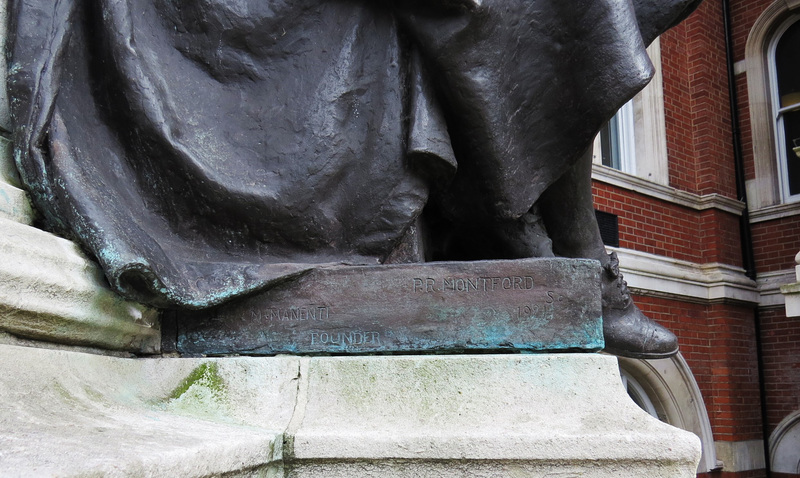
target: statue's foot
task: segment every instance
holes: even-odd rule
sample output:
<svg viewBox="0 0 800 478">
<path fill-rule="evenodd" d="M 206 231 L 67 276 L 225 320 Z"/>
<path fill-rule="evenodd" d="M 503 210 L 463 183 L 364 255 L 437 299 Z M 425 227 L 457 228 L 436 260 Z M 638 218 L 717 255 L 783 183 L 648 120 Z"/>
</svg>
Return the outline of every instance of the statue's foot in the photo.
<svg viewBox="0 0 800 478">
<path fill-rule="evenodd" d="M 678 352 L 678 345 L 676 336 L 668 330 L 645 316 L 632 300 L 625 281 L 619 271 L 617 255 L 612 252 L 609 264 L 604 266 L 602 290 L 602 298 L 603 328 L 605 340 L 605 351 L 614 355 L 633 358 L 649 359 L 670 357 Z"/>
</svg>

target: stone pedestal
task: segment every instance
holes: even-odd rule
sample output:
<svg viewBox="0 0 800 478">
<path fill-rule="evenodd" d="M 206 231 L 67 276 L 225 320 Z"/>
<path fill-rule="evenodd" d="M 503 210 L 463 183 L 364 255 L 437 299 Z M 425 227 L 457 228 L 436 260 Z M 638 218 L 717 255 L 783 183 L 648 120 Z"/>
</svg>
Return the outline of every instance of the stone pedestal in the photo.
<svg viewBox="0 0 800 478">
<path fill-rule="evenodd" d="M 615 357 L 595 354 L 225 358 L 159 359 L 130 359 L 4 345 L 0 349 L 0 468 L 13 475 L 198 476 L 229 474 L 235 476 L 344 477 L 370 476 L 615 477 L 693 477 L 701 451 L 697 437 L 656 421 L 630 401 L 621 385 Z"/>
</svg>

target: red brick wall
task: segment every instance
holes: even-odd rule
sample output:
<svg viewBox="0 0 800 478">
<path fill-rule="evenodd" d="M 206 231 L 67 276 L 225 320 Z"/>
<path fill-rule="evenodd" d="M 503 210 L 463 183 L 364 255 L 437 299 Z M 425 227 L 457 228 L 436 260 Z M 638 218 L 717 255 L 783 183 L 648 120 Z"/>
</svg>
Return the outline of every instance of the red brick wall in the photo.
<svg viewBox="0 0 800 478">
<path fill-rule="evenodd" d="M 679 189 L 700 194 L 718 193 L 730 197 L 736 197 L 730 114 L 727 90 L 727 72 L 725 58 L 725 45 L 720 2 L 705 2 L 683 24 L 661 36 L 661 40 L 664 81 L 668 155 L 670 159 L 670 185 Z"/>
<path fill-rule="evenodd" d="M 707 210 L 700 213 L 700 226 L 701 232 L 700 247 L 703 252 L 703 258 L 705 263 L 712 263 L 716 262 L 743 267 L 740 228 L 740 217 L 718 210 Z"/>
<path fill-rule="evenodd" d="M 696 212 L 686 208 L 651 198 L 638 193 L 627 191 L 605 183 L 595 182 L 593 190 L 596 209 L 619 216 L 620 247 L 623 247 L 682 260 L 698 262 L 702 260 L 702 255 L 698 249 L 697 244 L 700 234 Z"/>
<path fill-rule="evenodd" d="M 753 25 L 758 18 L 768 6 L 775 2 L 773 0 L 730 0 L 732 34 L 734 46 L 734 59 L 737 61 L 744 59 L 746 42 Z"/>
<path fill-rule="evenodd" d="M 690 42 L 689 55 L 690 78 L 693 103 L 692 116 L 694 126 L 698 173 L 698 182 L 697 189 L 700 194 L 717 193 L 730 197 L 736 197 L 734 163 L 733 158 L 731 125 L 725 48 L 724 25 L 722 18 L 721 1 L 705 1 L 687 21 L 687 33 Z"/>
<path fill-rule="evenodd" d="M 734 61 L 740 61 L 744 59 L 747 38 L 752 27 L 759 15 L 774 0 L 749 0 L 747 1 L 734 1 L 730 3 L 731 13 L 731 21 L 734 55 Z M 747 76 L 745 72 L 736 76 L 736 87 L 738 96 L 740 136 L 744 165 L 745 178 L 749 180 L 754 179 L 755 175 L 753 153 L 753 147 L 749 101 L 749 97 L 747 89 Z"/>
<path fill-rule="evenodd" d="M 760 403 L 753 311 L 746 307 L 722 304 L 703 305 L 659 298 L 636 296 L 635 301 L 648 316 L 668 327 L 678 336 L 681 350 L 694 374 L 702 393 L 709 416 L 715 440 L 738 441 L 762 438 Z"/>
<path fill-rule="evenodd" d="M 757 272 L 762 273 L 789 269 L 793 269 L 795 265 L 794 259 L 796 254 L 800 251 L 800 216 L 793 216 L 776 220 L 753 224 L 752 231 Z"/>
<path fill-rule="evenodd" d="M 763 438 L 763 433 L 760 408 L 761 404 L 756 349 L 755 326 L 752 310 L 729 305 L 717 305 L 711 307 L 709 313 L 709 332 L 712 336 L 709 358 L 712 370 L 712 386 L 714 390 L 708 410 L 715 418 L 711 425 L 716 424 L 715 438 L 728 441 L 737 441 Z"/>
<path fill-rule="evenodd" d="M 744 174 L 746 180 L 751 180 L 755 178 L 755 173 L 752 129 L 749 102 L 749 96 L 747 88 L 747 79 L 746 74 L 741 74 L 736 76 L 736 84 L 738 95 L 737 101 L 739 106 L 739 117 L 740 137 L 744 166 Z"/>
<path fill-rule="evenodd" d="M 761 311 L 763 359 L 768 407 L 768 422 L 770 433 L 774 430 L 778 423 L 789 414 L 800 409 L 800 320 L 796 318 L 787 318 L 783 308 L 773 308 Z"/>
<path fill-rule="evenodd" d="M 672 187 L 691 192 L 697 192 L 696 156 L 694 147 L 689 62 L 687 34 L 687 28 L 684 23 L 661 35 L 661 48 L 667 142 L 669 161 L 669 182 Z"/>
<path fill-rule="evenodd" d="M 741 266 L 742 260 L 739 232 L 739 217 L 719 210 L 698 211 L 596 181 L 593 188 L 595 207 L 599 210 L 619 216 L 620 246 L 626 248 L 697 263 L 708 263 L 717 262 Z"/>
</svg>

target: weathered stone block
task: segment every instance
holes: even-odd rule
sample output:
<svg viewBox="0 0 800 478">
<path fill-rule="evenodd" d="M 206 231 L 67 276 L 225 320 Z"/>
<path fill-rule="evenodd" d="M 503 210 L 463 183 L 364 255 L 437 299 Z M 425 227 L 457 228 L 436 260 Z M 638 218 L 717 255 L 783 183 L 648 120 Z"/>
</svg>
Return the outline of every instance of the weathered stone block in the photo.
<svg viewBox="0 0 800 478">
<path fill-rule="evenodd" d="M 629 399 L 620 380 L 616 358 L 597 354 L 569 354 L 325 357 L 243 357 L 174 359 L 132 359 L 0 345 L 0 467 L 7 476 L 151 476 L 386 477 L 509 477 L 576 476 L 596 478 L 694 478 L 700 449 L 697 437 L 652 419 Z"/>
<path fill-rule="evenodd" d="M 615 357 L 596 354 L 537 354 L 515 355 L 366 357 L 331 357 L 310 359 L 300 377 L 307 377 L 300 395 L 302 418 L 295 418 L 287 436 L 292 438 L 285 452 L 287 475 L 292 478 L 366 476 L 415 477 L 519 477 L 579 476 L 597 478 L 694 478 L 700 454 L 699 440 L 692 434 L 673 428 L 651 417 L 632 402 L 621 383 Z"/>
</svg>

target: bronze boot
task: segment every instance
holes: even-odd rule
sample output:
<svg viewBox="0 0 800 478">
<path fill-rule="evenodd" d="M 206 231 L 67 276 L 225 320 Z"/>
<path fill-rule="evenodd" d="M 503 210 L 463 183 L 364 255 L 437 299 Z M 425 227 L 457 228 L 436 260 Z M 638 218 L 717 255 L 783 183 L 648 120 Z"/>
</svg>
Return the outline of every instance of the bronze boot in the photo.
<svg viewBox="0 0 800 478">
<path fill-rule="evenodd" d="M 602 302 L 603 328 L 605 340 L 605 351 L 618 356 L 645 359 L 666 358 L 678 353 L 677 337 L 668 330 L 645 316 L 632 300 L 625 281 L 619 271 L 618 260 L 616 253 L 611 253 L 609 263 L 603 266 L 602 291 Z"/>
</svg>

